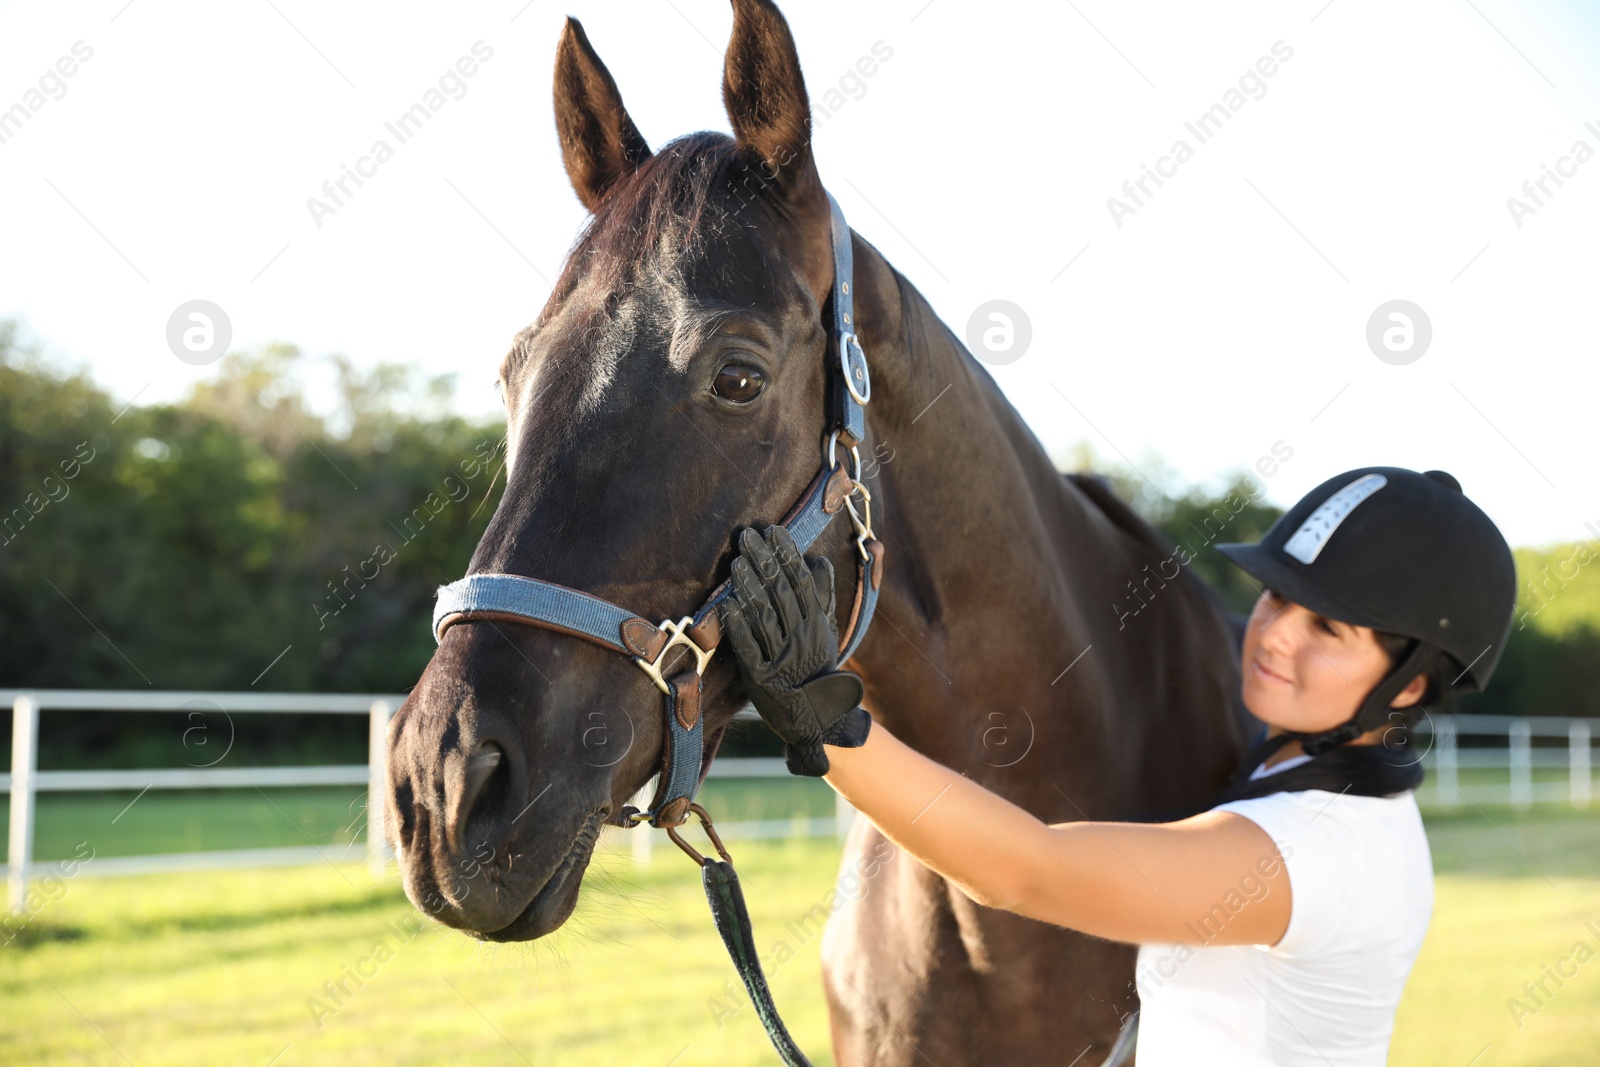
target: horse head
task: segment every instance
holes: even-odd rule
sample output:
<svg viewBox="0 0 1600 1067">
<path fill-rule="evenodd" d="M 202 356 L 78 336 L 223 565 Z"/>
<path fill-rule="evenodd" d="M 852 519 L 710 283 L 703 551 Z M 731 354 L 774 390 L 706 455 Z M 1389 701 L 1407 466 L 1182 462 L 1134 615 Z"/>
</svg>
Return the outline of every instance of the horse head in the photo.
<svg viewBox="0 0 1600 1067">
<path fill-rule="evenodd" d="M 507 421 L 506 490 L 471 560 L 468 575 L 516 575 L 578 590 L 650 620 L 681 620 L 725 580 L 741 527 L 778 522 L 818 475 L 832 333 L 826 320 L 834 278 L 829 202 L 810 151 L 810 112 L 795 46 L 785 20 L 768 0 L 736 0 L 722 89 L 734 136 L 698 132 L 652 152 L 628 115 L 612 78 L 576 21 L 569 19 L 557 50 L 554 86 L 556 120 L 566 171 L 591 216 L 537 320 L 517 336 L 499 371 Z M 489 940 L 529 940 L 550 933 L 568 918 L 603 824 L 623 824 L 625 803 L 659 770 L 667 729 L 661 686 L 625 656 L 561 628 L 520 625 L 494 611 L 460 612 L 391 725 L 385 824 L 412 901 L 445 924 Z M 708 754 L 745 699 L 727 651 L 705 662 L 698 712 Z M 817 546 L 847 575 L 855 546 L 837 525 Z M 687 649 L 675 646 L 663 654 L 662 675 L 681 668 Z"/>
</svg>

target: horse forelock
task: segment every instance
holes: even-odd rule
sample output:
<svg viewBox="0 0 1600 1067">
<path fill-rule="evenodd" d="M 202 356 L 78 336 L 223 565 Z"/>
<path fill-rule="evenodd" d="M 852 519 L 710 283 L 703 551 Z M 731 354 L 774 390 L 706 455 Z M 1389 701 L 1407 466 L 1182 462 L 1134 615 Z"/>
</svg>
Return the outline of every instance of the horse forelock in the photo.
<svg viewBox="0 0 1600 1067">
<path fill-rule="evenodd" d="M 723 133 L 699 132 L 672 141 L 610 189 L 574 243 L 552 292 L 535 322 L 518 334 L 502 366 L 502 377 L 515 408 L 508 412 L 508 461 L 515 463 L 519 452 L 548 456 L 576 433 L 580 422 L 600 407 L 627 353 L 648 348 L 662 353 L 672 372 L 681 373 L 736 308 L 716 298 L 717 278 L 755 271 L 771 275 L 771 262 L 743 263 L 734 246 L 773 206 L 735 188 L 734 178 L 752 165 L 734 140 Z"/>
<path fill-rule="evenodd" d="M 500 369 L 507 396 L 507 496 L 518 498 L 502 522 L 491 525 L 496 537 L 510 533 L 559 477 L 559 459 L 582 434 L 590 415 L 622 405 L 611 396 L 619 387 L 646 404 L 653 394 L 637 375 L 683 374 L 730 317 L 751 310 L 750 285 L 780 301 L 796 291 L 774 277 L 777 258 L 754 231 L 782 225 L 782 219 L 735 188 L 730 178 L 750 164 L 732 139 L 720 133 L 696 133 L 672 142 L 609 190 L 570 251 L 561 274 L 537 320 L 517 335 Z M 623 384 L 619 371 L 646 353 L 652 366 L 642 367 Z M 801 295 L 805 313 L 815 312 L 814 302 Z"/>
<path fill-rule="evenodd" d="M 732 189 L 729 173 L 746 162 L 736 143 L 724 133 L 703 132 L 686 135 L 669 143 L 612 187 L 577 238 L 539 319 L 541 323 L 560 310 L 581 286 L 587 293 L 604 295 L 675 279 L 683 261 L 693 258 L 736 211 L 728 210 Z"/>
</svg>

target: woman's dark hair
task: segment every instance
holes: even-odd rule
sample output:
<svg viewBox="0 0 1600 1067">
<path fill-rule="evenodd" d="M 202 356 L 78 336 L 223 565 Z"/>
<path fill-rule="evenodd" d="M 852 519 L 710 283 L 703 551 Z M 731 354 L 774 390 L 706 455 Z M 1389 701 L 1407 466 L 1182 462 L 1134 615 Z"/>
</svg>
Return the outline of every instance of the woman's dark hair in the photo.
<svg viewBox="0 0 1600 1067">
<path fill-rule="evenodd" d="M 1395 710 L 1417 711 L 1438 704 L 1449 688 L 1448 662 L 1440 662 L 1427 672 L 1427 684 L 1421 697 L 1405 709 Z M 1400 662 L 1410 650 L 1413 639 L 1405 635 L 1381 630 L 1373 630 L 1377 642 L 1387 655 L 1392 667 Z"/>
<path fill-rule="evenodd" d="M 1405 635 L 1381 630 L 1374 630 L 1374 634 L 1379 644 L 1389 656 L 1392 664 L 1397 663 L 1407 650 L 1411 639 Z"/>
</svg>

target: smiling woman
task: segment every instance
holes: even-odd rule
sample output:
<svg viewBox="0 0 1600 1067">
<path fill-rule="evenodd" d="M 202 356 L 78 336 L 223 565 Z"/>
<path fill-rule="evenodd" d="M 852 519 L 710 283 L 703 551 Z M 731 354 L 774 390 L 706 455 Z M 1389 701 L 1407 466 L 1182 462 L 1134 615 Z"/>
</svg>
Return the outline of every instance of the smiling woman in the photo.
<svg viewBox="0 0 1600 1067">
<path fill-rule="evenodd" d="M 1410 636 L 1348 623 L 1296 603 L 1270 587 L 1265 587 L 1247 625 L 1242 671 L 1248 704 L 1259 719 L 1264 717 L 1259 705 L 1276 699 L 1276 694 L 1295 694 L 1292 704 L 1285 700 L 1280 713 L 1297 730 L 1314 730 L 1338 726 L 1348 686 L 1372 688 L 1391 670 L 1398 668 L 1413 644 Z M 1390 706 L 1394 707 L 1433 705 L 1442 687 L 1435 671 L 1414 674 Z M 1302 642 L 1291 648 L 1276 641 L 1268 648 L 1261 638 L 1267 622 L 1280 623 L 1282 628 L 1273 632 L 1273 638 L 1289 631 Z M 1391 721 L 1374 725 L 1362 735 L 1375 742 L 1395 724 Z M 1300 751 L 1285 747 L 1264 762 L 1270 767 Z M 1306 663 L 1296 664 L 1295 656 L 1305 656 Z M 1331 707 L 1335 718 L 1327 716 Z"/>
<path fill-rule="evenodd" d="M 1445 472 L 1376 467 L 1346 472 L 1322 484 L 1280 519 L 1259 543 L 1218 546 L 1230 559 L 1266 584 L 1248 623 L 1241 652 L 1244 703 L 1269 727 L 1231 787 L 1205 812 L 1158 825 L 1086 820 L 1051 824 L 907 746 L 876 720 L 860 746 L 828 744 L 827 780 L 880 830 L 979 904 L 1139 946 L 1140 1064 L 1383 1065 L 1400 996 L 1432 916 L 1431 855 L 1413 794 L 1421 769 L 1390 736 L 1394 720 L 1451 691 L 1478 691 L 1488 682 L 1510 628 L 1515 592 L 1511 552 L 1494 524 Z M 785 741 L 804 742 L 802 721 L 829 723 L 849 710 L 850 689 L 819 684 L 841 674 L 818 632 L 829 620 L 826 571 L 807 569 L 780 529 L 769 535 L 780 566 L 761 566 L 766 550 L 749 537 L 735 569 L 740 604 L 725 620 L 756 708 Z M 806 704 L 807 716 L 775 711 Z"/>
</svg>

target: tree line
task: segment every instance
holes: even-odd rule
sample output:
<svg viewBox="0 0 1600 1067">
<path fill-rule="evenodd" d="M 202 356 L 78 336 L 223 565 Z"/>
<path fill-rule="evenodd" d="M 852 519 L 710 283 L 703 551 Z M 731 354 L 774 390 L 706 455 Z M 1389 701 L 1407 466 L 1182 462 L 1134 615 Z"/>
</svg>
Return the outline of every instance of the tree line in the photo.
<svg viewBox="0 0 1600 1067">
<path fill-rule="evenodd" d="M 414 684 L 435 646 L 427 624 L 437 585 L 462 574 L 497 501 L 505 429 L 499 419 L 476 421 L 451 413 L 451 381 L 389 364 L 362 371 L 343 359 L 331 360 L 334 405 L 314 411 L 302 393 L 309 359 L 290 345 L 228 355 L 215 378 L 179 402 L 119 407 L 87 374 L 63 372 L 19 343 L 14 326 L 0 323 L 0 687 L 399 692 Z M 1466 698 L 1462 711 L 1600 716 L 1600 570 L 1582 544 L 1516 551 L 1524 595 L 1516 628 L 1490 692 Z M 1152 482 L 1082 455 L 1077 465 L 1107 471 L 1115 488 L 1172 539 L 1196 546 L 1189 565 L 1240 612 L 1248 612 L 1256 590 L 1236 568 L 1193 534 L 1227 515 L 1223 541 L 1257 540 L 1279 515 L 1242 471 L 1218 492 Z M 75 728 L 79 747 L 110 741 L 121 728 L 86 714 Z"/>
</svg>

